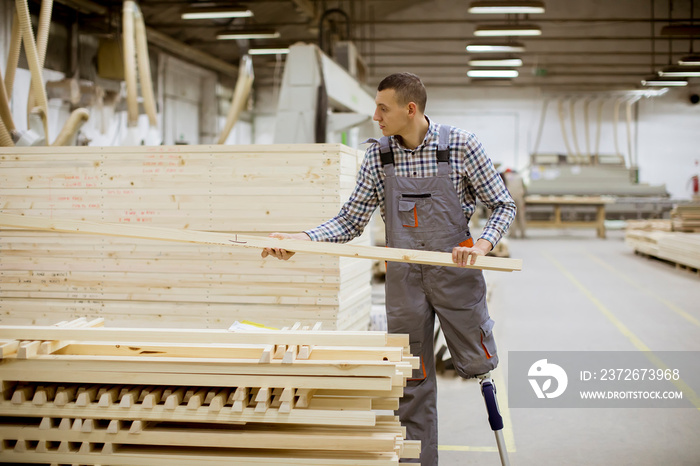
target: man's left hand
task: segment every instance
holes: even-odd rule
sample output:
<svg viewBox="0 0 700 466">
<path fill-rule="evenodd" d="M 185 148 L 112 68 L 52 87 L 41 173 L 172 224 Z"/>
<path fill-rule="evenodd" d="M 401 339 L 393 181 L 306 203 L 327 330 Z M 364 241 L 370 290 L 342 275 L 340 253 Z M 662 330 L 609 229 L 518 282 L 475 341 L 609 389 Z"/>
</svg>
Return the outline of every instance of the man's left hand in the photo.
<svg viewBox="0 0 700 466">
<path fill-rule="evenodd" d="M 473 247 L 455 247 L 452 251 L 452 261 L 462 267 L 475 264 L 477 256 L 484 256 L 493 248 L 489 241 L 480 238 Z"/>
</svg>

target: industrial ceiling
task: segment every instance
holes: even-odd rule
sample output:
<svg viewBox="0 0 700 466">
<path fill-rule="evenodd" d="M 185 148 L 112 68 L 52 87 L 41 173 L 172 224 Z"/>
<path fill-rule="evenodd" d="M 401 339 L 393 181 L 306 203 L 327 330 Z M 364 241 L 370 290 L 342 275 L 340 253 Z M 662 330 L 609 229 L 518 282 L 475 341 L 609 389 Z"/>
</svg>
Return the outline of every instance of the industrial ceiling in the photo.
<svg viewBox="0 0 700 466">
<path fill-rule="evenodd" d="M 436 0 L 362 0 L 330 1 L 298 0 L 257 0 L 234 2 L 204 2 L 173 0 L 141 0 L 139 4 L 148 30 L 150 43 L 225 74 L 227 65 L 235 67 L 247 49 L 285 48 L 297 42 L 324 42 L 324 48 L 330 55 L 336 41 L 351 40 L 367 66 L 366 84 L 373 87 L 385 75 L 398 71 L 411 71 L 421 76 L 427 86 L 488 86 L 537 87 L 547 90 L 641 89 L 641 82 L 686 56 L 700 53 L 700 0 L 550 0 L 524 3 L 544 4 L 544 12 L 533 14 L 476 14 L 469 11 L 472 6 L 491 2 Z M 109 24 L 108 30 L 117 35 L 121 2 L 100 0 L 57 0 L 64 9 L 79 10 L 80 32 L 98 31 L 100 24 Z M 517 71 L 518 77 L 510 79 L 481 79 L 467 77 L 468 70 L 481 70 L 485 68 L 470 65 L 470 60 L 492 58 L 522 59 L 522 65 L 497 68 Z M 253 56 L 257 86 L 272 85 L 280 80 L 285 54 Z M 248 17 L 220 19 L 182 19 L 183 10 L 210 6 L 234 7 L 251 13 Z M 540 31 L 539 35 L 516 37 L 476 37 L 476 31 L 499 25 L 533 26 Z M 468 53 L 465 46 L 495 42 L 520 45 L 522 51 L 496 54 Z M 216 37 L 226 32 L 259 32 L 263 30 L 278 33 L 278 38 L 220 40 Z M 700 85 L 700 78 L 692 77 L 686 79 L 691 86 Z"/>
</svg>

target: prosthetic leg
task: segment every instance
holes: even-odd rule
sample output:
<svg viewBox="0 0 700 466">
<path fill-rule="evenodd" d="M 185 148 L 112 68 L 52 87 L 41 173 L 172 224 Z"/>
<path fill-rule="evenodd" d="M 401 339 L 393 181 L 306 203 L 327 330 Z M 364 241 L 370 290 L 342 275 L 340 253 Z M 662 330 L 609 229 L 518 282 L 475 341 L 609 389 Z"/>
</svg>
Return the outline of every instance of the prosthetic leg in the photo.
<svg viewBox="0 0 700 466">
<path fill-rule="evenodd" d="M 496 395 L 496 388 L 490 376 L 490 371 L 488 373 L 476 376 L 480 381 L 481 389 L 487 409 L 489 423 L 495 435 L 502 466 L 510 466 L 508 458 L 507 451 L 502 431 L 503 427 L 503 420 L 499 410 Z"/>
</svg>

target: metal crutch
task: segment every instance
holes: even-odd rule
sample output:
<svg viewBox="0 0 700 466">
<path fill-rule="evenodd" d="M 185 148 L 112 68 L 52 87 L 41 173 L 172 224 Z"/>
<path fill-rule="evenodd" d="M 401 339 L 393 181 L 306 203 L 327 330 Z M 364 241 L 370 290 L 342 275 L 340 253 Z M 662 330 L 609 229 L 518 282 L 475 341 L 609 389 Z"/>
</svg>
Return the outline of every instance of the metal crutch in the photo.
<svg viewBox="0 0 700 466">
<path fill-rule="evenodd" d="M 490 376 L 490 371 L 488 373 L 476 376 L 480 379 L 481 390 L 487 408 L 489 424 L 494 432 L 502 466 L 510 466 L 508 458 L 507 451 L 502 431 L 503 427 L 503 420 L 499 410 L 496 395 L 496 388 Z"/>
</svg>

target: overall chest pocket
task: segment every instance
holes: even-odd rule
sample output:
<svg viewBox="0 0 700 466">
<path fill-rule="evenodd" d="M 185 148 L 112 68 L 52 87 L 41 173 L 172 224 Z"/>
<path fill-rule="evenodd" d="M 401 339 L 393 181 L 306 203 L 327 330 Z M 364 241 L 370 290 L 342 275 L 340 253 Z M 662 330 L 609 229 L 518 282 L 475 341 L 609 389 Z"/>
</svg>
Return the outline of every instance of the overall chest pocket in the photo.
<svg viewBox="0 0 700 466">
<path fill-rule="evenodd" d="M 420 226 L 427 226 L 432 212 L 432 195 L 429 193 L 422 193 L 420 194 L 402 194 L 399 200 L 398 211 L 399 218 L 403 227 L 412 228 L 417 228 Z"/>
</svg>

